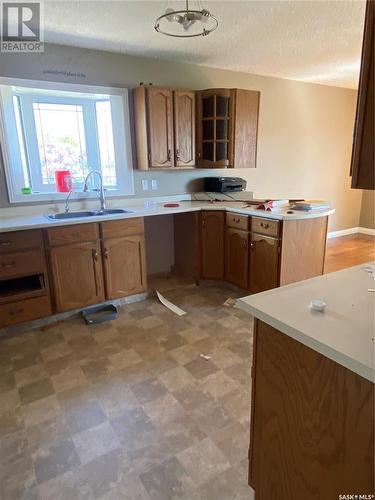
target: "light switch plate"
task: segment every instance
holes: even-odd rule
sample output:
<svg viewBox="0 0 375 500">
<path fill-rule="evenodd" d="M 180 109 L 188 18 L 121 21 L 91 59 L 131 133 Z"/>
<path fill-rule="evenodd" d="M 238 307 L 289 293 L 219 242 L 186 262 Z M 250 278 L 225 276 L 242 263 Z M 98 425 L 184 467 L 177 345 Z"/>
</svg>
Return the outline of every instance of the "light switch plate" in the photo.
<svg viewBox="0 0 375 500">
<path fill-rule="evenodd" d="M 148 180 L 146 179 L 142 179 L 141 184 L 142 182 L 142 189 L 143 191 L 147 191 L 148 189 Z"/>
<path fill-rule="evenodd" d="M 156 190 L 158 189 L 157 180 L 153 179 L 152 181 L 151 179 L 151 189 L 155 191 Z"/>
</svg>

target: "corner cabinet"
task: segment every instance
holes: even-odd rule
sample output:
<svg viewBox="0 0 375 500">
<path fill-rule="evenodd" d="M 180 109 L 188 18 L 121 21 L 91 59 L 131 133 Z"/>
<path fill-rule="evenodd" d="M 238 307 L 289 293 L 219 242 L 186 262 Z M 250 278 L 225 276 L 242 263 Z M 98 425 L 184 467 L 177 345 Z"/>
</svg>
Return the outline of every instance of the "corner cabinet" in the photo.
<svg viewBox="0 0 375 500">
<path fill-rule="evenodd" d="M 258 127 L 259 103 L 260 93 L 256 91 L 236 89 L 211 89 L 197 92 L 197 152 L 198 166 L 205 168 L 252 168 L 256 166 L 257 139 Z"/>
<path fill-rule="evenodd" d="M 374 111 L 375 105 L 374 96 L 375 80 L 374 82 L 375 64 L 375 30 L 374 26 L 375 20 L 375 0 L 367 0 L 361 66 L 354 137 L 351 169 L 352 183 L 350 187 L 371 190 L 375 190 L 375 155 L 374 144 L 375 140 L 374 121 Z"/>
<path fill-rule="evenodd" d="M 195 92 L 140 85 L 134 91 L 134 111 L 137 159 L 137 167 L 142 170 L 155 169 L 190 168 L 195 166 Z"/>
</svg>

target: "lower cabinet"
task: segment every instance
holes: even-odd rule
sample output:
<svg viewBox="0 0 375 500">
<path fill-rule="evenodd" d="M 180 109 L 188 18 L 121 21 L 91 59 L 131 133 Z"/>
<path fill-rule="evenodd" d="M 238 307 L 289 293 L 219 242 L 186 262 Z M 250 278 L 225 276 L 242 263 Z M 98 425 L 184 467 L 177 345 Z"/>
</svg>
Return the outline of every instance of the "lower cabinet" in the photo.
<svg viewBox="0 0 375 500">
<path fill-rule="evenodd" d="M 146 289 L 146 268 L 143 218 L 104 222 L 100 224 L 85 224 L 80 227 L 76 225 L 57 228 L 47 230 L 47 239 L 49 246 L 49 257 L 53 286 L 55 311 L 60 312 L 81 308 L 108 300 L 114 299 L 142 292 Z"/>
<path fill-rule="evenodd" d="M 50 249 L 50 260 L 53 282 L 54 299 L 57 313 L 73 309 L 81 308 L 93 304 L 98 303 L 104 300 L 104 292 L 102 266 L 100 247 L 99 241 L 93 242 L 85 242 L 61 246 Z"/>
<path fill-rule="evenodd" d="M 203 211 L 201 217 L 201 277 L 207 279 L 215 279 L 222 280 L 224 277 L 224 251 L 225 213 L 222 211 Z"/>
<path fill-rule="evenodd" d="M 248 249 L 249 233 L 245 231 L 229 228 L 227 226 L 226 231 L 225 264 L 225 280 L 238 286 L 244 289 L 248 287 L 248 266 L 249 260 Z"/>
<path fill-rule="evenodd" d="M 250 253 L 249 276 L 249 288 L 252 293 L 256 293 L 271 289 L 278 286 L 279 268 L 279 256 L 280 240 L 277 238 L 253 233 L 251 234 Z"/>
<path fill-rule="evenodd" d="M 103 241 L 103 250 L 106 296 L 107 299 L 113 299 L 142 292 L 146 289 L 146 274 L 145 251 L 144 235 L 136 235 L 110 239 Z"/>
</svg>

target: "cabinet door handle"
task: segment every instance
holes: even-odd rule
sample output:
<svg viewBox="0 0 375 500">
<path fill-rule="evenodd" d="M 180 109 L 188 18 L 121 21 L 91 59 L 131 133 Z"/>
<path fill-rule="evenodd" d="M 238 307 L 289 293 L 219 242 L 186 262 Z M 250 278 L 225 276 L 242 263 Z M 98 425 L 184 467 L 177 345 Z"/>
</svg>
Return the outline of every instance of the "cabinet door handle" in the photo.
<svg viewBox="0 0 375 500">
<path fill-rule="evenodd" d="M 95 248 L 93 250 L 92 248 L 93 267 L 94 275 L 95 287 L 95 291 L 97 297 L 99 294 L 99 289 L 97 271 L 97 265 L 98 259 L 99 257 L 98 252 Z"/>
<path fill-rule="evenodd" d="M 16 264 L 16 262 L 15 261 L 11 261 L 9 262 L 2 262 L 2 267 L 7 269 L 10 268 L 14 267 Z"/>
<path fill-rule="evenodd" d="M 104 257 L 107 261 L 108 259 L 108 255 L 109 257 L 108 253 L 108 249 L 106 248 L 104 248 Z"/>
<path fill-rule="evenodd" d="M 269 228 L 269 224 L 267 223 L 261 223 L 261 227 L 266 228 L 264 229 L 268 229 Z"/>
<path fill-rule="evenodd" d="M 180 149 L 176 149 L 175 154 L 177 162 L 180 158 L 179 151 L 179 150 Z"/>
<path fill-rule="evenodd" d="M 0 246 L 10 246 L 11 244 L 11 240 L 8 240 L 0 242 Z"/>
<path fill-rule="evenodd" d="M 251 241 L 250 245 L 251 249 L 254 249 L 255 246 L 255 242 L 253 241 Z"/>
</svg>

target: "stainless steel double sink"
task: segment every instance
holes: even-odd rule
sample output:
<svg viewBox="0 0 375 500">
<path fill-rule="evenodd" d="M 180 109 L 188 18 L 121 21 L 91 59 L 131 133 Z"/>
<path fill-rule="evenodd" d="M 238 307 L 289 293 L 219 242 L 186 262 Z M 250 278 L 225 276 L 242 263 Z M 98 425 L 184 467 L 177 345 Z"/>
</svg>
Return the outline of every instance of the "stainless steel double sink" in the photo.
<svg viewBox="0 0 375 500">
<path fill-rule="evenodd" d="M 48 214 L 46 217 L 51 220 L 59 220 L 79 218 L 85 218 L 103 216 L 129 213 L 134 213 L 133 211 L 124 209 L 107 209 L 103 210 L 99 210 L 77 211 L 68 212 L 53 214 Z"/>
</svg>

